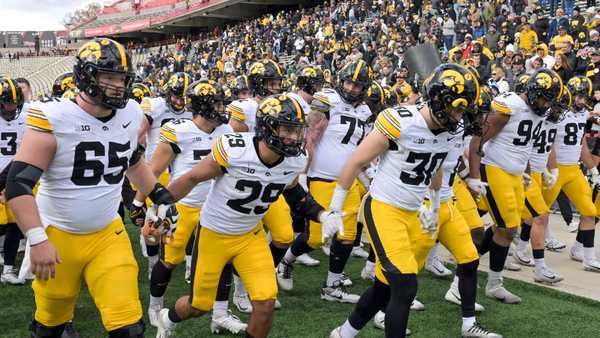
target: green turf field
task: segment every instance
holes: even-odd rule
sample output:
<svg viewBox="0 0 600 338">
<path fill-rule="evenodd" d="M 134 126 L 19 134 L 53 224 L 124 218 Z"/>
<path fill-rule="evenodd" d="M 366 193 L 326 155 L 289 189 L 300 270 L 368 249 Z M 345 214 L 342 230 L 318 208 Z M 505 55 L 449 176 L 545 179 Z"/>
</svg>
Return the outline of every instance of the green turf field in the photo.
<svg viewBox="0 0 600 338">
<path fill-rule="evenodd" d="M 518 281 L 506 280 L 507 288 L 522 297 L 524 301 L 519 305 L 504 305 L 486 298 L 483 291 L 484 281 L 482 275 L 479 284 L 478 300 L 487 310 L 478 318 L 488 329 L 493 329 L 507 337 L 600 337 L 600 303 Z M 270 337 L 328 337 L 331 330 L 343 322 L 351 310 L 353 305 L 324 302 L 319 297 L 319 285 L 326 274 L 326 258 L 320 251 L 312 256 L 321 260 L 322 264 L 315 268 L 297 267 L 295 271 L 295 287 L 293 291 L 279 294 L 283 309 L 277 311 Z M 419 298 L 426 306 L 425 312 L 412 312 L 409 325 L 413 333 L 412 337 L 460 337 L 460 308 L 442 300 L 451 280 L 436 279 L 426 272 L 419 277 Z M 0 337 L 13 338 L 29 337 L 27 328 L 33 313 L 33 298 L 30 286 L 19 287 L 0 285 Z M 76 307 L 75 326 L 83 337 L 105 337 L 98 314 L 86 290 L 82 288 L 81 296 Z M 207 317 L 190 320 L 179 326 L 176 332 L 176 337 L 210 337 L 209 321 Z M 137 229 L 129 227 L 129 232 L 134 239 L 134 249 L 140 260 L 141 291 L 145 320 L 148 324 L 145 312 L 148 300 L 149 284 L 146 278 L 146 260 L 142 258 L 137 241 Z M 176 270 L 166 296 L 166 304 L 171 306 L 177 297 L 187 292 L 189 287 L 183 280 L 183 266 Z M 351 257 L 347 269 L 355 284 L 350 290 L 359 293 L 367 287 L 368 283 L 359 278 L 363 260 Z M 360 337 L 383 337 L 383 333 L 369 325 L 361 332 Z M 146 337 L 154 337 L 155 329 L 148 327 Z M 237 313 L 242 319 L 247 320 L 248 316 Z M 115 284 L 115 293 L 120 287 Z"/>
</svg>

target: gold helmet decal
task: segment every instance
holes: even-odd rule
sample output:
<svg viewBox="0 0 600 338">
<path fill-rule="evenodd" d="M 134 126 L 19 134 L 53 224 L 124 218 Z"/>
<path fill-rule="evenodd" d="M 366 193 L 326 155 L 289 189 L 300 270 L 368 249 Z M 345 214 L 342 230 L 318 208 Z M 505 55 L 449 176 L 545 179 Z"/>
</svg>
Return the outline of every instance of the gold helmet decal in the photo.
<svg viewBox="0 0 600 338">
<path fill-rule="evenodd" d="M 270 97 L 263 101 L 260 105 L 259 111 L 260 110 L 264 115 L 278 116 L 282 109 L 280 102 L 281 98 L 285 99 L 286 97 L 287 96 L 283 95 L 278 98 Z"/>
<path fill-rule="evenodd" d="M 548 74 L 544 72 L 539 72 L 535 80 L 537 84 L 541 86 L 544 89 L 550 89 L 552 85 L 553 80 L 551 76 Z"/>
<path fill-rule="evenodd" d="M 81 47 L 80 48 L 78 52 L 78 56 L 83 60 L 87 59 L 91 57 L 95 58 L 96 60 L 100 59 L 102 55 L 101 51 L 101 47 L 99 43 L 95 41 L 91 41 L 86 43 Z"/>
<path fill-rule="evenodd" d="M 210 83 L 201 83 L 194 87 L 193 90 L 197 95 L 206 96 L 212 95 L 216 95 L 216 88 Z"/>
<path fill-rule="evenodd" d="M 265 72 L 265 68 L 264 64 L 260 62 L 257 62 L 253 64 L 250 69 L 250 74 L 262 74 Z"/>
<path fill-rule="evenodd" d="M 315 68 L 311 67 L 307 67 L 303 69 L 301 75 L 303 76 L 312 77 L 316 77 L 317 75 L 317 71 Z"/>
<path fill-rule="evenodd" d="M 454 93 L 459 94 L 463 93 L 465 86 L 465 77 L 457 71 L 452 69 L 447 69 L 442 72 L 440 76 L 440 80 L 442 84 L 446 87 L 450 88 Z M 469 73 L 464 76 L 471 76 Z"/>
</svg>

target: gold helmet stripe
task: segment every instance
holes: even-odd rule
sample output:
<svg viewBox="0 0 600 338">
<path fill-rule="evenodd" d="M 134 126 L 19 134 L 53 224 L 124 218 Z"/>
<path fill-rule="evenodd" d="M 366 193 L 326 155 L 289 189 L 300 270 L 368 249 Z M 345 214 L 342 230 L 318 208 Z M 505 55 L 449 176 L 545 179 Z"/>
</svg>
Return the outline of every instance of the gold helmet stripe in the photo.
<svg viewBox="0 0 600 338">
<path fill-rule="evenodd" d="M 357 81 L 358 79 L 359 74 L 364 62 L 361 60 L 359 60 L 352 78 L 353 81 Z"/>
<path fill-rule="evenodd" d="M 188 89 L 188 83 L 189 81 L 188 76 L 184 75 L 184 92 L 183 90 L 184 96 L 186 96 Z"/>
<path fill-rule="evenodd" d="M 16 88 L 12 80 L 13 79 L 8 79 L 8 82 L 10 86 L 13 99 L 13 102 L 16 103 L 17 103 L 17 95 Z"/>
<path fill-rule="evenodd" d="M 288 97 L 292 102 L 296 110 L 297 116 L 297 117 L 300 121 L 304 122 L 303 113 L 303 111 L 301 107 L 297 101 L 293 98 L 288 96 Z"/>
<path fill-rule="evenodd" d="M 127 59 L 127 55 L 123 46 L 119 43 L 118 42 L 114 42 L 117 47 L 118 50 L 121 58 L 122 64 L 123 67 L 125 71 L 128 71 Z"/>
</svg>

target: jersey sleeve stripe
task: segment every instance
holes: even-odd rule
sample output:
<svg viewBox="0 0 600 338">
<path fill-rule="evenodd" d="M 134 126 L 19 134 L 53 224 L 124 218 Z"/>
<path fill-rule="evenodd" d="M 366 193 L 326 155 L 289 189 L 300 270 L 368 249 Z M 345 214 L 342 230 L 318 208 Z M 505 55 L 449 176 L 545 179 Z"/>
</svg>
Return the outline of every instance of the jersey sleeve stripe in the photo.
<svg viewBox="0 0 600 338">
<path fill-rule="evenodd" d="M 401 126 L 400 123 L 394 116 L 390 111 L 384 111 L 382 115 L 382 116 L 387 120 L 395 127 L 399 130 L 401 130 Z"/>
<path fill-rule="evenodd" d="M 221 138 L 220 138 L 213 144 L 213 148 L 211 153 L 214 159 L 219 165 L 223 167 L 227 167 L 227 156 L 223 148 Z"/>
<path fill-rule="evenodd" d="M 331 105 L 330 101 L 328 97 L 323 95 L 315 94 L 315 96 L 313 98 L 327 105 L 327 106 L 331 106 Z"/>
<path fill-rule="evenodd" d="M 512 114 L 512 110 L 506 105 L 495 100 L 493 100 L 491 104 L 491 108 L 499 113 L 508 115 Z"/>
<path fill-rule="evenodd" d="M 380 114 L 376 120 L 375 125 L 374 125 L 377 130 L 387 136 L 391 140 L 397 140 L 400 136 L 400 125 L 396 119 L 387 112 L 384 112 Z"/>
<path fill-rule="evenodd" d="M 50 132 L 54 131 L 50 123 L 47 118 L 41 117 L 37 115 L 29 114 L 26 118 L 26 124 L 33 129 L 41 131 Z"/>
<path fill-rule="evenodd" d="M 159 139 L 163 142 L 169 143 L 173 143 L 177 144 L 177 137 L 175 131 L 170 128 L 165 128 L 165 126 L 163 126 L 160 131 L 160 135 Z"/>
<path fill-rule="evenodd" d="M 246 118 L 245 114 L 241 111 L 234 110 L 232 109 L 228 106 L 227 110 L 231 115 L 231 117 L 239 121 L 243 122 L 247 119 Z"/>
</svg>

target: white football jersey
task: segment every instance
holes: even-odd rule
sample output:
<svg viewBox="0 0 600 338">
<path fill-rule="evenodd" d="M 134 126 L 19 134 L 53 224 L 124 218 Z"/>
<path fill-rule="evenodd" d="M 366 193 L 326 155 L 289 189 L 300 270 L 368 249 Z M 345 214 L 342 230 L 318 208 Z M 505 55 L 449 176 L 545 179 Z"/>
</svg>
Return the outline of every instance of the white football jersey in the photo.
<svg viewBox="0 0 600 338">
<path fill-rule="evenodd" d="M 193 114 L 190 111 L 186 110 L 180 113 L 175 113 L 167 104 L 165 98 L 161 97 L 157 97 L 155 98 L 144 98 L 141 104 L 141 108 L 146 115 L 151 118 L 151 123 L 148 130 L 145 156 L 147 161 L 150 161 L 159 141 L 160 129 L 166 123 L 173 120 L 182 118 L 191 119 Z"/>
<path fill-rule="evenodd" d="M 183 175 L 193 168 L 199 161 L 210 154 L 214 140 L 224 134 L 232 132 L 232 128 L 228 125 L 222 125 L 217 127 L 213 132 L 209 134 L 201 130 L 192 120 L 184 119 L 176 119 L 167 123 L 161 127 L 160 136 L 160 141 L 171 145 L 176 155 L 170 166 L 170 182 L 171 182 Z M 178 202 L 194 208 L 201 208 L 205 200 L 211 185 L 211 181 L 207 181 L 199 184 L 193 188 L 191 192 Z"/>
<path fill-rule="evenodd" d="M 551 150 L 556 138 L 557 132 L 557 125 L 544 119 L 541 123 L 538 134 L 534 138 L 532 152 L 529 161 L 530 171 L 535 172 L 544 172 L 547 166 L 548 158 Z"/>
<path fill-rule="evenodd" d="M 539 131 L 539 126 L 543 117 L 536 115 L 519 95 L 513 92 L 509 92 L 496 97 L 492 102 L 492 108 L 499 113 L 510 115 L 507 123 L 498 134 L 483 145 L 483 150 L 484 154 L 481 163 L 498 167 L 513 175 L 522 175 L 526 168 L 532 150 L 534 137 Z"/>
<path fill-rule="evenodd" d="M 322 106 L 322 110 L 329 111 L 328 124 L 320 140 L 314 150 L 307 176 L 331 180 L 337 180 L 345 163 L 362 140 L 366 135 L 366 130 L 367 122 L 372 113 L 366 104 L 361 104 L 356 107 L 346 103 L 342 99 L 336 91 L 332 89 L 326 89 L 322 91 L 314 94 L 313 106 Z"/>
<path fill-rule="evenodd" d="M 557 136 L 555 142 L 556 159 L 558 164 L 569 165 L 577 164 L 580 158 L 582 145 L 585 132 L 586 122 L 589 116 L 589 112 L 585 109 L 579 112 L 567 111 L 565 114 L 563 119 L 557 124 Z"/>
<path fill-rule="evenodd" d="M 285 188 L 300 174 L 306 165 L 308 159 L 303 155 L 296 157 L 282 157 L 280 162 L 273 165 L 265 165 L 258 155 L 258 140 L 253 133 L 242 133 L 238 134 L 226 134 L 218 138 L 213 145 L 212 156 L 224 169 L 224 174 L 214 180 L 204 205 L 201 215 L 201 225 L 216 232 L 223 234 L 244 234 L 255 229 L 272 203 L 276 201 Z"/>
<path fill-rule="evenodd" d="M 253 98 L 248 98 L 244 99 L 236 100 L 226 106 L 226 111 L 230 113 L 231 118 L 235 119 L 246 124 L 249 132 L 254 132 L 256 125 L 256 113 L 258 109 L 259 105 L 257 101 Z"/>
<path fill-rule="evenodd" d="M 91 233 L 101 230 L 118 216 L 118 207 L 120 202 L 123 179 L 133 152 L 137 147 L 137 134 L 142 122 L 143 114 L 138 103 L 131 99 L 124 109 L 119 109 L 108 121 L 104 122 L 81 109 L 76 103 L 67 99 L 54 99 L 49 102 L 32 105 L 29 109 L 26 121 L 29 128 L 52 133 L 56 139 L 57 145 L 56 152 L 46 171 L 42 175 L 36 200 L 44 226 L 52 225 L 64 231 L 72 233 Z"/>
<path fill-rule="evenodd" d="M 11 162 L 20 144 L 21 139 L 25 130 L 25 122 L 28 105 L 26 102 L 23 107 L 21 113 L 13 120 L 7 121 L 0 117 L 0 172 L 5 169 L 7 165 Z"/>
<path fill-rule="evenodd" d="M 398 107 L 383 110 L 378 116 L 374 128 L 388 137 L 390 141 L 390 148 L 381 155 L 375 176 L 370 187 L 370 192 L 373 198 L 402 209 L 413 211 L 417 210 L 424 200 L 427 190 L 432 178 L 441 166 L 458 136 L 443 132 L 436 135 L 428 127 L 417 106 Z"/>
</svg>

